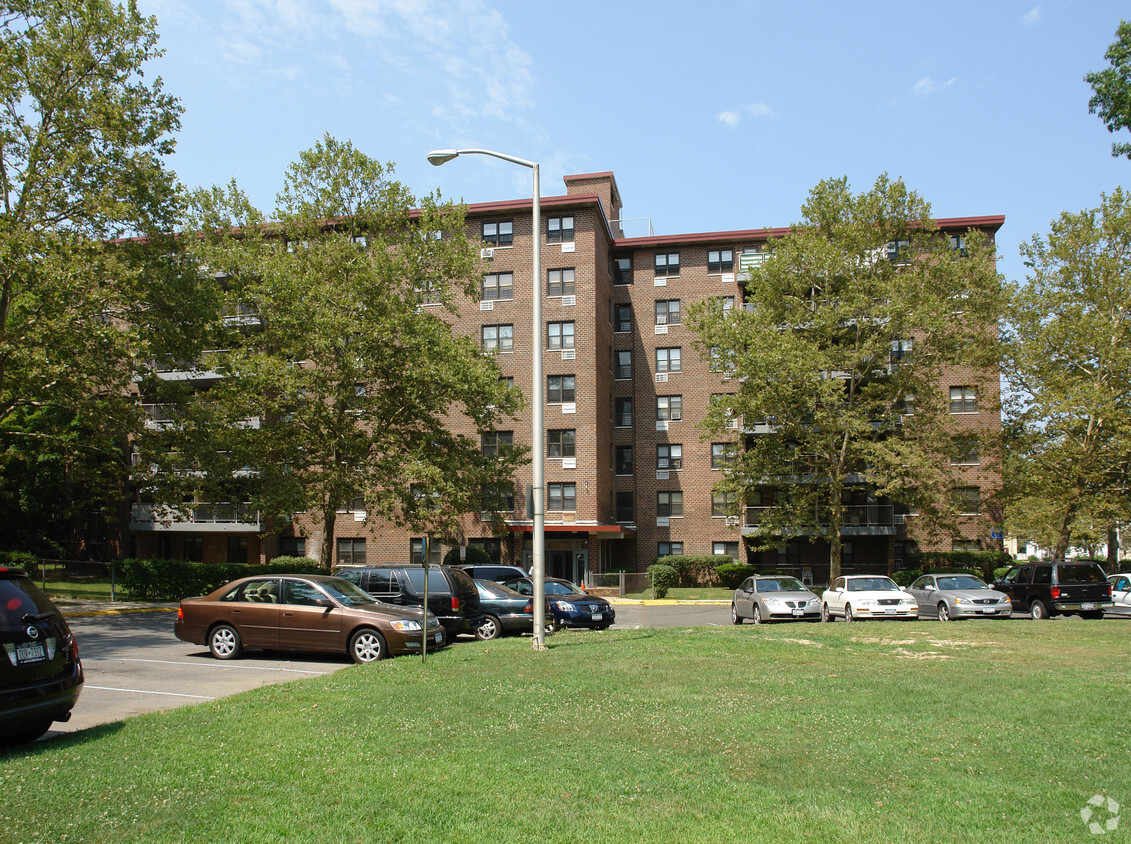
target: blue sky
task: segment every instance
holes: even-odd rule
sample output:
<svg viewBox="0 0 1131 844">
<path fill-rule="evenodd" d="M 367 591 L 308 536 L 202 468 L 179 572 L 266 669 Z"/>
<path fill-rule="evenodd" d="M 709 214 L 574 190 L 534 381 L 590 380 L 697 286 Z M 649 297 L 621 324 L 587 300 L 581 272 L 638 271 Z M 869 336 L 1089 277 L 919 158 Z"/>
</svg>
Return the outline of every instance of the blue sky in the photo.
<svg viewBox="0 0 1131 844">
<path fill-rule="evenodd" d="M 1131 179 L 1131 161 L 1110 157 L 1111 135 L 1086 107 L 1091 91 L 1082 76 L 1106 66 L 1103 56 L 1127 7 L 1105 0 L 955 0 L 947 5 L 895 2 L 700 2 L 446 0 L 139 0 L 143 13 L 157 16 L 164 56 L 150 68 L 186 108 L 172 166 L 187 186 L 224 183 L 234 176 L 258 207 L 271 209 L 286 165 L 327 132 L 380 160 L 395 162 L 397 177 L 419 195 L 439 188 L 446 197 L 474 202 L 530 195 L 530 171 L 484 157 L 464 158 L 435 169 L 424 158 L 435 147 L 486 147 L 540 162 L 543 196 L 563 194 L 562 175 L 613 170 L 629 218 L 648 218 L 657 234 L 757 228 L 794 223 L 809 189 L 822 178 L 847 176 L 854 190 L 865 190 L 881 172 L 900 178 L 931 202 L 936 217 L 1005 214 L 998 240 L 1002 273 L 1018 281 L 1025 276 L 1017 248 L 1062 212 L 1097 206 L 1101 194 Z M 647 235 L 646 221 L 625 223 L 628 236 Z"/>
</svg>

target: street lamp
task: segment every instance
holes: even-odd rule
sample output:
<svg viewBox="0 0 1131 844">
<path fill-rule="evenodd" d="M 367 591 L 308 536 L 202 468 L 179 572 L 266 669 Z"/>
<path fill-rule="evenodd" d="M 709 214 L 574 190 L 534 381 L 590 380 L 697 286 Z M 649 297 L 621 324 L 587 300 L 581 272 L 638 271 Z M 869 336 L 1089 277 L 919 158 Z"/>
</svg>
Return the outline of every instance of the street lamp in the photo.
<svg viewBox="0 0 1131 844">
<path fill-rule="evenodd" d="M 487 149 L 433 150 L 427 156 L 429 163 L 439 166 L 461 155 L 472 154 L 486 155 L 533 169 L 532 229 L 533 228 L 533 334 L 535 346 L 533 358 L 533 418 L 532 429 L 533 475 L 532 483 L 533 535 L 532 570 L 534 585 L 533 608 L 534 613 L 532 646 L 534 650 L 545 650 L 545 585 L 544 446 L 543 349 L 541 254 L 540 196 L 539 164 L 531 161 Z"/>
</svg>

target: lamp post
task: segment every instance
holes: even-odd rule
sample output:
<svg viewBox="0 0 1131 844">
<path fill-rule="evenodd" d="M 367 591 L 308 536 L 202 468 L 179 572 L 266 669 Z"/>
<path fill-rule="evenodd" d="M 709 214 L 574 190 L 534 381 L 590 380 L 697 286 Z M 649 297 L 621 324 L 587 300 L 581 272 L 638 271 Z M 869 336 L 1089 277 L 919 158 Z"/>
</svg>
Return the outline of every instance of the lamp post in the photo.
<svg viewBox="0 0 1131 844">
<path fill-rule="evenodd" d="M 534 584 L 533 609 L 534 614 L 532 646 L 534 650 L 545 650 L 545 571 L 544 460 L 545 454 L 544 433 L 542 287 L 541 268 L 540 179 L 538 163 L 487 149 L 433 150 L 426 157 L 433 166 L 439 166 L 461 155 L 474 154 L 485 155 L 530 168 L 533 174 L 532 230 L 533 242 L 533 332 L 534 344 L 532 384 L 533 421 L 532 425 L 533 477 L 532 482 L 533 526 L 532 577 Z"/>
</svg>

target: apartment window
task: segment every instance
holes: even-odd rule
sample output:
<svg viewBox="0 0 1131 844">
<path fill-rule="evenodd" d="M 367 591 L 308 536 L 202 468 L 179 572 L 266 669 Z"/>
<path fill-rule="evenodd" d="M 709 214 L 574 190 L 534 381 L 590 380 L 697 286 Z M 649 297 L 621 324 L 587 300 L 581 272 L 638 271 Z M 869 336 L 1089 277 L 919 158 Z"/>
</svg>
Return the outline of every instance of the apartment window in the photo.
<svg viewBox="0 0 1131 844">
<path fill-rule="evenodd" d="M 724 315 L 732 312 L 735 305 L 735 296 L 720 296 L 719 299 Z"/>
<path fill-rule="evenodd" d="M 503 376 L 498 378 L 498 383 L 508 388 L 513 388 L 514 384 L 514 380 L 513 376 Z"/>
<path fill-rule="evenodd" d="M 486 300 L 513 300 L 513 273 L 500 273 L 488 274 L 483 277 L 481 288 L 481 299 Z"/>
<path fill-rule="evenodd" d="M 498 457 L 513 445 L 513 431 L 492 431 L 481 434 L 481 451 L 483 456 L 487 458 L 493 459 Z"/>
<path fill-rule="evenodd" d="M 547 511 L 576 511 L 576 483 L 570 483 L 548 483 L 547 488 Z"/>
<path fill-rule="evenodd" d="M 469 546 L 475 545 L 481 547 L 488 555 L 492 563 L 498 564 L 502 562 L 502 543 L 500 539 L 486 538 L 472 538 L 467 541 Z"/>
<path fill-rule="evenodd" d="M 950 387 L 950 413 L 954 414 L 969 413 L 973 413 L 977 412 L 975 387 L 963 385 Z"/>
<path fill-rule="evenodd" d="M 961 552 L 976 552 L 981 550 L 978 541 L 974 540 L 952 540 L 952 551 Z"/>
<path fill-rule="evenodd" d="M 614 377 L 618 380 L 626 380 L 632 378 L 632 354 L 631 350 L 616 350 L 614 353 Z"/>
<path fill-rule="evenodd" d="M 627 285 L 632 284 L 632 264 L 631 257 L 627 256 L 613 258 L 613 281 L 614 285 Z"/>
<path fill-rule="evenodd" d="M 910 254 L 910 242 L 907 240 L 897 240 L 887 243 L 887 256 L 890 261 L 897 263 L 905 263 L 909 260 Z"/>
<path fill-rule="evenodd" d="M 249 545 L 247 536 L 234 536 L 227 539 L 227 560 L 229 564 L 236 564 L 245 565 L 248 561 L 248 551 Z M 203 553 L 203 547 L 200 552 Z"/>
<path fill-rule="evenodd" d="M 635 521 L 634 498 L 634 492 L 616 492 L 614 498 L 615 520 L 619 523 L 631 523 Z"/>
<path fill-rule="evenodd" d="M 364 566 L 366 561 L 365 544 L 366 540 L 362 538 L 337 538 L 337 564 L 345 566 Z"/>
<path fill-rule="evenodd" d="M 708 253 L 708 273 L 712 274 L 716 274 L 733 271 L 734 264 L 733 259 L 733 250 L 727 249 L 723 250 L 710 250 Z"/>
<path fill-rule="evenodd" d="M 616 398 L 614 401 L 614 416 L 613 421 L 615 427 L 632 427 L 633 423 L 632 402 L 632 398 Z"/>
<path fill-rule="evenodd" d="M 675 396 L 658 396 L 656 401 L 657 413 L 657 419 L 660 421 L 677 421 L 682 419 L 682 396 L 677 395 Z"/>
<path fill-rule="evenodd" d="M 515 508 L 515 498 L 513 484 L 489 484 L 481 486 L 481 512 L 488 513 L 494 512 L 499 513 L 506 513 L 513 512 Z"/>
<path fill-rule="evenodd" d="M 575 325 L 573 321 L 566 322 L 548 322 L 547 327 L 547 348 L 551 350 L 564 349 L 573 349 L 575 345 Z"/>
<path fill-rule="evenodd" d="M 549 269 L 547 277 L 547 296 L 552 297 L 575 295 L 575 268 L 564 268 L 562 269 Z"/>
<path fill-rule="evenodd" d="M 614 307 L 614 332 L 630 332 L 632 329 L 632 309 L 630 304 L 616 304 Z"/>
<path fill-rule="evenodd" d="M 656 349 L 656 372 L 677 372 L 681 371 L 681 347 L 665 347 Z"/>
<path fill-rule="evenodd" d="M 683 493 L 680 491 L 666 491 L 657 493 L 657 515 L 660 517 L 683 517 Z"/>
<path fill-rule="evenodd" d="M 976 515 L 981 513 L 980 488 L 975 486 L 967 486 L 965 487 L 957 487 L 953 489 L 952 493 L 956 509 L 960 514 L 967 515 Z"/>
<path fill-rule="evenodd" d="M 964 235 L 952 235 L 948 237 L 948 241 L 952 249 L 959 253 L 960 256 L 965 257 L 969 256 L 966 244 L 966 239 Z"/>
<path fill-rule="evenodd" d="M 951 457 L 950 461 L 952 465 L 959 465 L 974 466 L 980 464 L 980 453 L 979 444 L 976 438 L 961 438 L 955 442 L 956 451 Z"/>
<path fill-rule="evenodd" d="M 500 246 L 513 245 L 513 221 L 500 221 L 498 222 L 484 222 L 482 225 L 482 241 L 485 243 Z"/>
<path fill-rule="evenodd" d="M 616 475 L 632 475 L 634 472 L 634 451 L 633 446 L 614 446 L 614 463 Z"/>
<path fill-rule="evenodd" d="M 547 221 L 547 243 L 557 243 L 570 242 L 574 241 L 574 216 L 564 216 L 562 217 L 549 217 Z"/>
<path fill-rule="evenodd" d="M 725 425 L 726 428 L 738 428 L 738 423 L 737 414 L 734 409 L 730 404 L 735 398 L 734 394 L 712 394 L 709 409 L 716 410 L 721 406 L 727 418 Z"/>
<path fill-rule="evenodd" d="M 733 462 L 735 453 L 735 445 L 732 443 L 712 443 L 711 460 L 711 469 L 723 469 L 729 466 Z"/>
<path fill-rule="evenodd" d="M 285 537 L 279 538 L 279 550 L 281 556 L 302 557 L 306 557 L 306 539 L 303 537 Z"/>
<path fill-rule="evenodd" d="M 739 555 L 739 543 L 731 541 L 718 541 L 712 543 L 712 553 L 715 555 L 728 556 L 737 562 Z"/>
<path fill-rule="evenodd" d="M 891 341 L 891 359 L 893 363 L 906 363 L 911 361 L 913 350 L 913 341 L 909 339 L 896 339 Z"/>
<path fill-rule="evenodd" d="M 484 351 L 491 351 L 508 352 L 513 351 L 513 325 L 509 324 L 503 325 L 485 325 L 481 327 L 481 344 Z"/>
<path fill-rule="evenodd" d="M 728 493 L 712 492 L 712 517 L 727 517 L 736 515 L 736 509 L 733 497 Z"/>
<path fill-rule="evenodd" d="M 797 568 L 800 564 L 800 547 L 798 542 L 791 542 L 777 548 L 777 560 L 778 568 Z"/>
<path fill-rule="evenodd" d="M 427 305 L 440 304 L 442 301 L 442 291 L 440 285 L 433 280 L 424 280 L 416 285 L 415 290 L 420 295 L 422 304 Z"/>
<path fill-rule="evenodd" d="M 570 458 L 576 456 L 576 429 L 552 429 L 547 431 L 547 456 L 551 458 Z"/>
<path fill-rule="evenodd" d="M 658 557 L 675 556 L 682 556 L 684 553 L 684 542 L 657 542 L 657 551 Z"/>
<path fill-rule="evenodd" d="M 657 470 L 680 470 L 682 467 L 682 444 L 662 444 L 657 446 L 656 466 Z"/>
<path fill-rule="evenodd" d="M 678 276 L 680 271 L 680 255 L 677 251 L 670 253 L 656 253 L 654 258 L 655 276 Z"/>
<path fill-rule="evenodd" d="M 681 324 L 680 307 L 680 299 L 674 299 L 672 300 L 657 300 L 655 304 L 655 325 Z"/>
<path fill-rule="evenodd" d="M 409 562 L 412 564 L 421 564 L 424 560 L 424 551 L 425 543 L 423 537 L 410 538 L 410 558 Z M 442 560 L 442 550 L 441 543 L 435 540 L 428 541 L 428 558 L 429 565 L 440 565 Z"/>
<path fill-rule="evenodd" d="M 569 403 L 576 401 L 576 375 L 553 375 L 547 377 L 547 403 L 552 404 Z"/>
</svg>

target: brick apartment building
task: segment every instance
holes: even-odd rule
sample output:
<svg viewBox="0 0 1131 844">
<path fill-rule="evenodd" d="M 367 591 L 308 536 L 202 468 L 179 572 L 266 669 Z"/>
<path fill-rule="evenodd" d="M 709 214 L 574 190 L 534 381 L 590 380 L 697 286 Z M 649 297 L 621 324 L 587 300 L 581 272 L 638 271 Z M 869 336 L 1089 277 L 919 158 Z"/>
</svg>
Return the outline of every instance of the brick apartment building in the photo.
<svg viewBox="0 0 1131 844">
<path fill-rule="evenodd" d="M 771 552 L 749 552 L 742 541 L 746 525 L 755 523 L 757 507 L 749 507 L 741 518 L 728 517 L 712 493 L 727 447 L 759 432 L 735 427 L 729 440 L 703 441 L 699 424 L 713 396 L 734 389 L 697 354 L 682 318 L 692 301 L 726 296 L 728 306 L 741 307 L 743 268 L 762 259 L 770 241 L 787 229 L 733 231 L 625 238 L 620 225 L 622 202 L 612 172 L 565 177 L 566 195 L 542 198 L 542 279 L 532 281 L 532 203 L 529 198 L 476 204 L 468 208 L 468 237 L 482 244 L 483 301 L 465 303 L 453 325 L 497 353 L 503 373 L 530 396 L 533 294 L 543 295 L 546 567 L 548 575 L 583 581 L 589 573 L 621 569 L 640 572 L 661 555 L 719 553 L 821 582 L 828 573 L 828 544 L 796 539 Z M 280 554 L 315 554 L 321 543 L 321 527 L 300 514 L 285 535 L 262 535 L 259 523 L 236 520 L 232 508 L 201 505 L 192 522 L 169 522 L 153 518 L 153 509 L 137 504 L 130 524 L 133 554 L 204 560 L 263 561 Z M 887 571 L 898 567 L 915 540 L 913 524 L 891 504 L 862 498 L 851 502 L 843 571 Z M 501 521 L 486 514 L 468 514 L 462 536 L 430 541 L 434 563 L 453 544 L 480 544 L 497 560 L 529 566 L 532 528 L 522 492 L 532 480 L 529 465 L 515 475 L 515 495 L 497 504 Z M 361 500 L 336 521 L 335 564 L 419 559 L 423 538 L 367 518 Z M 1000 486 L 1000 473 L 972 452 L 959 470 L 969 485 L 960 493 L 969 503 L 959 536 L 923 548 L 996 547 L 983 505 Z M 998 432 L 997 381 L 956 369 L 941 387 L 962 431 Z M 510 442 L 529 444 L 532 419 L 529 409 L 504 430 L 481 437 L 486 451 Z M 1002 216 L 938 219 L 939 228 L 957 235 L 975 227 L 992 236 L 1005 220 Z"/>
</svg>

